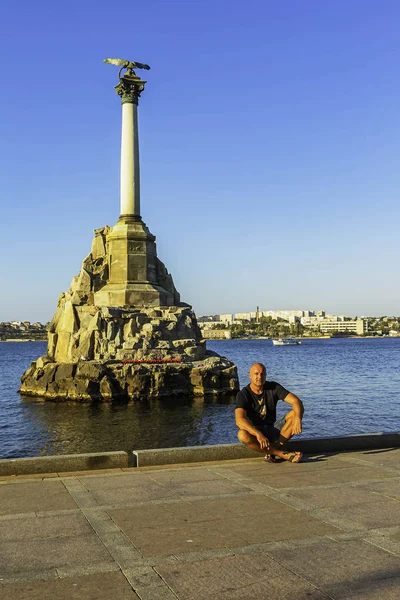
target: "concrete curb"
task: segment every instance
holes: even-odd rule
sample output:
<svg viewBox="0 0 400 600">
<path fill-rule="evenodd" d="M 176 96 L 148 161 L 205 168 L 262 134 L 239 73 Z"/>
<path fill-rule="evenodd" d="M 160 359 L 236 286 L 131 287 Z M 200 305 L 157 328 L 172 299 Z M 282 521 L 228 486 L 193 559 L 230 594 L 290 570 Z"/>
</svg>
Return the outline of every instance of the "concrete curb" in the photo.
<svg viewBox="0 0 400 600">
<path fill-rule="evenodd" d="M 184 447 L 141 450 L 133 451 L 133 466 L 139 467 L 146 466 L 154 466 L 172 464 L 214 461 L 225 460 L 230 460 L 246 458 L 254 458 L 257 454 L 244 446 L 240 444 L 219 444 L 215 445 L 211 445 Z"/>
<path fill-rule="evenodd" d="M 0 476 L 37 474 L 44 473 L 70 472 L 77 471 L 95 470 L 119 468 L 128 468 L 128 453 L 121 451 L 116 452 L 96 453 L 49 456 L 0 460 Z"/>
<path fill-rule="evenodd" d="M 185 463 L 240 459 L 245 458 L 253 458 L 258 455 L 241 444 L 221 444 L 215 445 L 143 450 L 133 451 L 133 466 L 141 467 Z M 371 449 L 400 447 L 400 432 L 384 433 L 366 434 L 328 438 L 302 439 L 288 443 L 287 448 L 293 450 L 295 449 L 307 453 L 316 453 L 349 451 Z"/>
<path fill-rule="evenodd" d="M 218 444 L 212 445 L 159 449 L 139 450 L 133 451 L 131 457 L 133 464 L 129 465 L 129 457 L 127 452 L 122 451 L 68 455 L 62 455 L 0 460 L 0 476 L 27 475 L 46 473 L 60 473 L 120 468 L 169 465 L 200 462 L 231 460 L 246 458 L 253 458 L 258 455 L 241 444 Z M 367 434 L 338 437 L 307 439 L 301 439 L 288 443 L 288 449 L 295 449 L 307 453 L 324 453 L 400 447 L 400 432 Z"/>
</svg>

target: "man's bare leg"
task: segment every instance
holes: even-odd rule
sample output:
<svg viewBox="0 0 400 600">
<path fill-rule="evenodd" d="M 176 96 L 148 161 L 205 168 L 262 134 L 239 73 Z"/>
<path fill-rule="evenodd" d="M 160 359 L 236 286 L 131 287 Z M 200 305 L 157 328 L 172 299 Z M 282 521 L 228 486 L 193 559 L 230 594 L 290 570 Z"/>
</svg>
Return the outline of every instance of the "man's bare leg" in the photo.
<svg viewBox="0 0 400 600">
<path fill-rule="evenodd" d="M 287 413 L 285 418 L 285 422 L 280 431 L 280 438 L 277 444 L 270 448 L 270 455 L 276 456 L 285 460 L 296 462 L 301 459 L 302 455 L 301 453 L 292 451 L 292 452 L 285 451 L 281 449 L 288 440 L 294 435 L 295 435 L 293 429 L 295 414 L 293 410 L 292 410 Z M 301 418 L 303 418 L 304 408 L 302 404 Z"/>
<path fill-rule="evenodd" d="M 255 451 L 263 454 L 267 457 L 270 455 L 276 456 L 284 460 L 291 462 L 299 462 L 303 454 L 296 452 L 286 452 L 273 447 L 269 445 L 269 448 L 262 448 L 257 440 L 257 438 L 245 430 L 239 430 L 238 435 L 238 439 L 247 447 Z"/>
<path fill-rule="evenodd" d="M 257 452 L 261 453 L 266 454 L 266 452 L 270 452 L 270 448 L 261 448 L 261 447 L 256 437 L 252 435 L 244 429 L 240 429 L 238 432 L 238 437 L 239 441 L 249 448 Z"/>
<path fill-rule="evenodd" d="M 293 430 L 295 414 L 293 410 L 291 410 L 286 414 L 285 421 L 285 422 L 280 431 L 280 436 L 288 440 L 294 435 L 294 431 Z M 302 420 L 304 413 L 304 407 L 302 406 L 301 417 Z"/>
</svg>

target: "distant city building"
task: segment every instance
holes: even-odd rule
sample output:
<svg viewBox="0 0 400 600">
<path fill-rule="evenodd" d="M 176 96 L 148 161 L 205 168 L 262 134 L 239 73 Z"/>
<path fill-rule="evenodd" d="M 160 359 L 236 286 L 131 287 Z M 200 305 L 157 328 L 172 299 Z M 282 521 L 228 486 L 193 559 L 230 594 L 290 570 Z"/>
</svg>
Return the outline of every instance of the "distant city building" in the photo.
<svg viewBox="0 0 400 600">
<path fill-rule="evenodd" d="M 207 322 L 212 322 L 219 321 L 219 315 L 209 315 L 207 316 L 201 316 L 197 317 L 197 321 L 198 323 Z"/>
<path fill-rule="evenodd" d="M 347 332 L 354 333 L 358 335 L 362 335 L 368 333 L 368 323 L 366 319 L 360 319 L 344 321 L 338 321 L 330 319 L 324 319 L 320 324 L 320 331 L 323 333 L 330 333 L 334 332 L 343 333 Z"/>
<path fill-rule="evenodd" d="M 240 313 L 235 313 L 234 315 L 234 319 L 239 321 L 246 320 L 250 321 L 256 317 L 256 313 L 254 312 L 244 312 Z"/>
<path fill-rule="evenodd" d="M 317 328 L 315 327 L 321 326 L 319 325 L 327 320 L 328 320 L 336 322 L 340 321 L 338 317 L 331 316 L 327 319 L 324 318 L 326 317 L 320 316 L 311 316 L 309 317 L 302 317 L 300 320 L 301 324 L 306 327 L 312 327 Z"/>
<path fill-rule="evenodd" d="M 295 317 L 300 318 L 304 317 L 305 315 L 309 316 L 314 315 L 314 311 L 309 311 L 289 309 L 287 310 L 268 310 L 262 311 L 262 317 L 270 317 L 274 319 L 283 319 L 288 321 L 291 317 Z"/>
<path fill-rule="evenodd" d="M 300 317 L 295 315 L 290 315 L 288 319 L 288 320 L 290 324 L 295 324 L 296 322 L 300 322 Z"/>
<path fill-rule="evenodd" d="M 219 315 L 219 320 L 222 322 L 229 323 L 227 324 L 232 324 L 234 319 L 233 316 L 233 314 L 223 314 Z"/>
<path fill-rule="evenodd" d="M 222 325 L 220 320 L 213 320 L 215 321 L 210 321 L 198 322 L 199 328 L 202 330 L 212 329 L 212 328 L 217 325 L 218 326 Z"/>
<path fill-rule="evenodd" d="M 218 329 L 204 328 L 203 327 L 202 332 L 203 339 L 231 339 L 232 335 L 231 330 L 229 329 Z"/>
</svg>

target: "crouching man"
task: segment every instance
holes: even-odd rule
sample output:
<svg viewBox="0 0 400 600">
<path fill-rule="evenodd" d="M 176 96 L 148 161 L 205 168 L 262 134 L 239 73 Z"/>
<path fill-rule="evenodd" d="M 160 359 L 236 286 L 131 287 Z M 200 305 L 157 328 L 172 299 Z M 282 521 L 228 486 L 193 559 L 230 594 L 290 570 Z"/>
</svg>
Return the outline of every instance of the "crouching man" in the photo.
<svg viewBox="0 0 400 600">
<path fill-rule="evenodd" d="M 294 463 L 300 462 L 303 453 L 285 451 L 284 444 L 294 435 L 302 432 L 302 421 L 304 410 L 303 404 L 297 396 L 291 393 L 278 383 L 271 381 L 266 381 L 266 367 L 260 363 L 256 363 L 251 366 L 249 373 L 250 383 L 237 394 L 235 412 L 236 424 L 239 428 L 238 437 L 243 444 L 255 451 L 265 454 L 265 460 L 274 462 L 276 457 Z M 291 410 L 286 414 L 283 426 L 279 429 L 275 426 L 276 416 L 276 405 L 279 399 L 291 404 Z"/>
</svg>

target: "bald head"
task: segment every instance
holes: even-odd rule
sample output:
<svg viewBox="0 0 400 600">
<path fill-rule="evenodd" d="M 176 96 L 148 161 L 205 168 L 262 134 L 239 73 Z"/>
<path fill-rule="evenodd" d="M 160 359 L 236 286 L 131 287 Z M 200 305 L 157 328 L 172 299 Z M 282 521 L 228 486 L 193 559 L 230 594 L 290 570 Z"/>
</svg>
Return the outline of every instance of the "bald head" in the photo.
<svg viewBox="0 0 400 600">
<path fill-rule="evenodd" d="M 265 366 L 261 363 L 255 363 L 250 367 L 249 376 L 251 384 L 251 388 L 255 391 L 262 388 L 265 382 L 266 378 L 266 370 Z"/>
<path fill-rule="evenodd" d="M 255 363 L 251 365 L 249 373 L 252 373 L 252 371 L 257 370 L 257 371 L 261 370 L 265 372 L 266 374 L 266 366 L 261 363 Z"/>
</svg>

